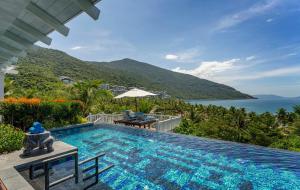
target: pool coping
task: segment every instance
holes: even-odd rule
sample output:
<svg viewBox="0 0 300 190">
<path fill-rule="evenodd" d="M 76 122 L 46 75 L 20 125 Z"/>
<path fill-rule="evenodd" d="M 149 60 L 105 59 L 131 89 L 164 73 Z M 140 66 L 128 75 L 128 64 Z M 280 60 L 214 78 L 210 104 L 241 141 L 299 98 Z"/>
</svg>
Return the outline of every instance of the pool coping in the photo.
<svg viewBox="0 0 300 190">
<path fill-rule="evenodd" d="M 55 141 L 53 145 L 54 151 L 49 153 L 45 153 L 30 157 L 22 157 L 23 149 L 8 154 L 4 154 L 0 155 L 0 177 L 3 183 L 8 190 L 35 190 L 23 177 L 19 172 L 20 171 L 28 169 L 30 165 L 42 162 L 44 160 L 62 155 L 68 153 L 74 152 L 78 152 L 78 148 L 61 141 Z"/>
<path fill-rule="evenodd" d="M 59 127 L 50 129 L 48 130 L 52 132 L 63 130 L 71 129 L 75 128 L 90 127 L 94 125 L 94 123 L 90 122 L 86 123 L 80 124 L 68 125 L 63 127 Z"/>
</svg>

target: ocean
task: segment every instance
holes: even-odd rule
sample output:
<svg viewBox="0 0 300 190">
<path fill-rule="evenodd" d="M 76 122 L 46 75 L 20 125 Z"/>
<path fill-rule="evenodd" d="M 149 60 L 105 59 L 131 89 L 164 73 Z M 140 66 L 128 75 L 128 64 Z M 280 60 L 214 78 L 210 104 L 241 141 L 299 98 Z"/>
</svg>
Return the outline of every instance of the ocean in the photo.
<svg viewBox="0 0 300 190">
<path fill-rule="evenodd" d="M 300 98 L 281 98 L 275 99 L 269 98 L 271 99 L 265 98 L 261 98 L 263 99 L 254 99 L 234 100 L 187 100 L 185 101 L 193 105 L 197 104 L 208 105 L 213 105 L 222 106 L 228 108 L 232 106 L 235 107 L 240 108 L 244 108 L 249 112 L 254 111 L 252 112 L 261 113 L 268 112 L 275 113 L 279 110 L 277 109 L 283 108 L 290 112 L 293 111 L 293 107 L 297 105 L 300 105 Z"/>
</svg>

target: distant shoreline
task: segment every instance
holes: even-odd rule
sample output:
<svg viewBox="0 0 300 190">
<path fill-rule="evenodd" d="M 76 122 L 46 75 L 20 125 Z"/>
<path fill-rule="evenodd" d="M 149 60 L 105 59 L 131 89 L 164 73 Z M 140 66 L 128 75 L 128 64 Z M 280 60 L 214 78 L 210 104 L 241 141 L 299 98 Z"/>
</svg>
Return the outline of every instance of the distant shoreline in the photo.
<svg viewBox="0 0 300 190">
<path fill-rule="evenodd" d="M 277 109 L 283 108 L 292 113 L 294 106 L 299 105 L 300 105 L 300 98 L 282 98 L 280 99 L 249 99 L 221 100 L 217 100 L 199 99 L 183 100 L 187 103 L 194 105 L 198 104 L 205 105 L 212 105 L 221 106 L 227 108 L 233 107 L 240 108 L 244 108 L 249 112 L 255 112 L 260 114 L 262 113 L 269 112 L 274 114 L 279 110 Z"/>
</svg>

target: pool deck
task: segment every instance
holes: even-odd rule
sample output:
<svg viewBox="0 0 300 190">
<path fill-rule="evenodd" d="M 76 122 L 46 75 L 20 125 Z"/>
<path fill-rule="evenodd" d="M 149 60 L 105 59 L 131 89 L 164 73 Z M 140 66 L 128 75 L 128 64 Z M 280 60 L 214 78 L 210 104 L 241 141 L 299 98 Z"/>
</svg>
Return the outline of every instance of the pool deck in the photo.
<svg viewBox="0 0 300 190">
<path fill-rule="evenodd" d="M 28 169 L 30 165 L 39 163 L 44 160 L 56 157 L 64 154 L 78 151 L 77 147 L 75 147 L 60 141 L 55 141 L 53 145 L 54 151 L 47 153 L 46 150 L 41 152 L 39 151 L 34 153 L 34 155 L 29 157 L 22 157 L 23 150 L 24 149 L 7 154 L 0 155 L 0 177 L 2 181 L 8 190 L 35 190 L 22 176 L 19 172 Z"/>
</svg>

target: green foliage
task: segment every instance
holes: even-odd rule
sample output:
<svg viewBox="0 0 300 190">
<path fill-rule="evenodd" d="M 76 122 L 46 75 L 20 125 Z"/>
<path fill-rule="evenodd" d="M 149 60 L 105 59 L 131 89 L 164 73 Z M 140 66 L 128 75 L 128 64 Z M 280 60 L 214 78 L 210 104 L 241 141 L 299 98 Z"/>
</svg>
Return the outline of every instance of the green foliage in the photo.
<svg viewBox="0 0 300 190">
<path fill-rule="evenodd" d="M 101 82 L 99 81 L 81 81 L 76 83 L 75 83 L 72 88 L 73 99 L 80 100 L 83 104 L 83 113 L 85 116 L 92 111 L 93 107 L 96 103 L 98 101 L 104 98 L 111 97 L 112 95 L 107 91 L 98 89 Z"/>
<path fill-rule="evenodd" d="M 291 135 L 293 136 L 286 137 L 277 141 L 272 144 L 271 143 L 271 147 L 276 148 L 285 149 L 293 151 L 299 151 L 300 153 L 300 137 L 296 135 Z"/>
<path fill-rule="evenodd" d="M 295 120 L 295 121 L 292 126 L 295 134 L 299 136 L 300 136 L 300 119 L 299 119 Z"/>
<path fill-rule="evenodd" d="M 185 113 L 185 117 L 180 126 L 175 129 L 174 132 L 185 134 L 189 134 L 197 136 L 205 137 L 252 144 L 286 149 L 300 151 L 299 147 L 300 131 L 300 120 L 296 118 L 300 117 L 295 113 L 289 113 L 282 109 L 279 110 L 277 115 L 269 114 L 271 113 L 257 114 L 252 112 L 248 113 L 243 109 L 239 109 L 232 107 L 228 109 L 216 106 L 189 105 L 189 107 Z"/>
<path fill-rule="evenodd" d="M 79 123 L 80 118 L 82 114 L 82 108 L 80 102 L 59 102 L 61 103 L 53 102 L 42 102 L 39 104 L 12 103 L 11 103 L 1 102 L 0 105 L 0 113 L 4 118 L 4 122 L 12 125 L 25 131 L 31 126 L 33 122 L 38 121 L 42 123 L 45 128 L 50 129 L 48 128 L 58 127 L 70 124 Z"/>
<path fill-rule="evenodd" d="M 300 115 L 300 105 L 296 105 L 295 107 L 294 105 L 294 112 L 299 115 Z"/>
<path fill-rule="evenodd" d="M 34 97 L 43 97 L 47 91 L 51 91 L 54 96 L 62 96 L 61 91 L 64 87 L 63 83 L 59 81 L 58 76 L 67 76 L 76 81 L 95 80 L 105 81 L 110 84 L 123 85 L 129 87 L 131 86 L 144 87 L 149 90 L 154 90 L 165 91 L 174 97 L 189 99 L 227 99 L 250 98 L 250 96 L 239 92 L 232 88 L 224 85 L 201 79 L 188 75 L 174 72 L 141 62 L 129 59 L 125 59 L 111 62 L 87 62 L 76 59 L 60 51 L 42 48 L 38 48 L 38 51 L 29 51 L 27 57 L 19 60 L 18 65 L 19 75 L 10 77 L 15 81 L 16 88 L 14 90 L 20 97 L 24 96 L 24 91 L 19 89 L 31 90 Z"/>
<path fill-rule="evenodd" d="M 23 145 L 24 134 L 25 133 L 18 129 L 16 129 L 12 126 L 8 125 L 0 124 L 0 154 L 7 152 L 10 152 L 21 149 Z"/>
<path fill-rule="evenodd" d="M 140 100 L 136 100 L 138 101 L 137 105 L 138 103 L 138 111 L 140 112 L 149 113 L 152 109 L 154 106 L 154 104 L 150 101 L 149 101 L 146 99 L 142 99 Z"/>
</svg>

